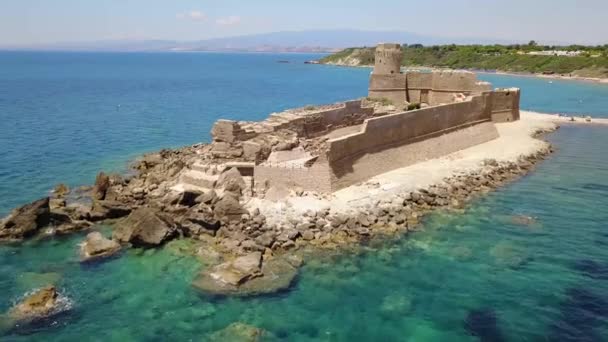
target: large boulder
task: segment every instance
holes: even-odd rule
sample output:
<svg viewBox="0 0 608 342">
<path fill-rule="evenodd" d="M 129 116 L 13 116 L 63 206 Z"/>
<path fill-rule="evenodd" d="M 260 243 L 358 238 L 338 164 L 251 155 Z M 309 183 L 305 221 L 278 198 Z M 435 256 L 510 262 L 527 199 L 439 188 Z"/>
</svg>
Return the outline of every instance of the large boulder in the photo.
<svg viewBox="0 0 608 342">
<path fill-rule="evenodd" d="M 288 289 L 296 278 L 298 271 L 287 259 L 279 257 L 274 257 L 269 260 L 265 260 L 260 267 L 258 261 L 258 256 L 262 256 L 260 252 L 254 252 L 244 257 L 238 258 L 235 261 L 224 263 L 212 268 L 203 270 L 193 282 L 194 287 L 209 295 L 224 296 L 250 296 L 273 293 Z"/>
<path fill-rule="evenodd" d="M 18 324 L 26 323 L 52 316 L 70 308 L 65 298 L 62 298 L 54 286 L 47 286 L 25 297 L 22 301 L 18 303 L 9 310 L 8 314 L 8 318 L 12 321 Z"/>
<path fill-rule="evenodd" d="M 198 205 L 189 209 L 179 222 L 179 223 L 185 236 L 195 236 L 203 233 L 214 236 L 221 226 L 221 223 L 216 218 L 211 208 L 203 204 Z"/>
<path fill-rule="evenodd" d="M 91 192 L 91 195 L 93 199 L 98 200 L 104 200 L 106 196 L 107 191 L 110 186 L 110 177 L 103 172 L 100 172 L 97 176 L 95 182 L 95 184 Z"/>
<path fill-rule="evenodd" d="M 42 228 L 50 224 L 51 216 L 48 196 L 23 206 L 12 211 L 12 213 L 0 222 L 0 240 L 19 240 L 34 235 Z"/>
<path fill-rule="evenodd" d="M 99 221 L 109 219 L 114 219 L 121 218 L 130 214 L 132 210 L 129 206 L 121 202 L 116 201 L 102 200 L 97 200 L 93 202 L 92 210 L 89 214 L 89 219 L 92 221 Z"/>
<path fill-rule="evenodd" d="M 214 211 L 215 215 L 219 218 L 226 218 L 230 221 L 236 221 L 240 220 L 243 214 L 247 213 L 247 210 L 240 204 L 238 196 L 234 195 L 230 193 L 225 193 L 223 197 L 215 204 Z"/>
<path fill-rule="evenodd" d="M 118 252 L 122 248 L 118 242 L 105 238 L 101 233 L 97 232 L 93 232 L 88 234 L 85 240 L 81 245 L 80 251 L 81 255 L 81 261 L 87 261 L 98 260 L 112 255 Z"/>
<path fill-rule="evenodd" d="M 113 234 L 113 239 L 122 242 L 129 242 L 136 246 L 156 246 L 160 245 L 171 238 L 175 236 L 176 230 L 175 226 L 171 219 L 162 214 L 155 209 L 142 207 L 135 210 L 126 218 L 116 224 Z"/>
</svg>

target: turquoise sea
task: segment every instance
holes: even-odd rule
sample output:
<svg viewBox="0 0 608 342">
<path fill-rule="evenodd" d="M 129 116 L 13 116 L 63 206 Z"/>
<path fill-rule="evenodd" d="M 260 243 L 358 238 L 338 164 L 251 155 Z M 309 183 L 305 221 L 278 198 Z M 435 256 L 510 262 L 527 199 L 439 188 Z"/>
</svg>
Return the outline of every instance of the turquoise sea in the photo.
<svg viewBox="0 0 608 342">
<path fill-rule="evenodd" d="M 73 310 L 46 324 L 1 334 L 0 341 L 205 341 L 209 334 L 236 321 L 256 325 L 283 341 L 608 341 L 608 197 L 608 127 L 565 126 L 548 137 L 558 151 L 526 177 L 469 205 L 463 213 L 437 213 L 425 218 L 422 231 L 388 241 L 378 241 L 353 252 L 310 256 L 293 288 L 281 294 L 250 299 L 213 299 L 202 296 L 189 286 L 201 264 L 183 252 L 188 246 L 178 241 L 161 250 L 132 250 L 101 265 L 81 266 L 76 255 L 81 236 L 27 243 L 23 246 L 0 246 L 0 312 L 4 312 L 27 291 L 54 281 L 72 301 Z M 125 170 L 129 160 L 144 152 L 208 140 L 209 128 L 217 117 L 258 120 L 269 113 L 290 107 L 338 101 L 366 95 L 368 70 L 302 64 L 316 55 L 226 54 L 144 54 L 0 53 L 0 214 L 6 214 L 13 206 L 42 196 L 60 181 L 74 186 L 92 182 L 98 169 Z M 517 86 L 523 89 L 522 107 L 535 111 L 608 117 L 608 85 L 486 74 L 479 76 L 497 86 Z M 536 216 L 536 223 L 524 227 L 513 222 L 513 215 Z"/>
</svg>

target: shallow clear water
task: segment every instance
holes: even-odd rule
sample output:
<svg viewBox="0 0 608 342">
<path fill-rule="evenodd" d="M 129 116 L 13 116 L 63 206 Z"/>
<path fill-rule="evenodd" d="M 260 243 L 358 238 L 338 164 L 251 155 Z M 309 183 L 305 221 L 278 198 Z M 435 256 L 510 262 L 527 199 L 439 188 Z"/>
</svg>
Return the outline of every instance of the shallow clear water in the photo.
<svg viewBox="0 0 608 342">
<path fill-rule="evenodd" d="M 463 214 L 438 213 L 425 218 L 423 231 L 398 239 L 373 244 L 353 253 L 311 257 L 302 270 L 297 283 L 290 291 L 274 296 L 246 299 L 210 300 L 189 287 L 201 264 L 181 251 L 189 247 L 181 241 L 161 250 L 133 250 L 97 266 L 80 266 L 77 257 L 77 245 L 83 236 L 28 243 L 23 246 L 0 246 L 0 313 L 27 291 L 54 280 L 73 303 L 73 310 L 49 325 L 0 337 L 4 341 L 78 341 L 82 340 L 127 341 L 204 340 L 207 334 L 238 321 L 262 327 L 279 339 L 293 341 L 566 341 L 608 341 L 608 210 L 608 163 L 605 150 L 608 145 L 608 131 L 601 127 L 565 126 L 549 138 L 559 149 L 532 174 L 471 204 Z M 307 80 L 306 96 L 287 101 L 282 94 L 268 91 L 265 99 L 248 103 L 233 102 L 238 118 L 262 118 L 267 112 L 297 104 L 326 102 L 364 95 L 368 70 L 276 64 L 277 55 L 235 55 L 237 66 L 250 58 L 266 60 L 267 69 L 292 68 L 291 73 Z M 68 161 L 69 167 L 57 163 L 60 171 L 52 181 L 70 178 L 70 168 L 83 173 L 82 180 L 92 177 L 98 165 L 115 165 L 120 168 L 125 159 L 119 152 L 160 148 L 153 143 L 182 144 L 206 138 L 208 127 L 200 132 L 201 139 L 180 135 L 201 130 L 182 125 L 171 119 L 158 124 L 167 134 L 148 133 L 144 130 L 124 136 L 138 124 L 111 126 L 99 133 L 114 138 L 106 141 L 108 150 L 89 152 L 104 159 L 78 153 L 96 146 L 92 141 L 72 145 L 71 153 L 61 142 L 56 159 Z M 19 169 L 2 159 L 2 198 L 7 188 L 19 195 L 24 188 L 7 181 L 19 175 Z M 178 105 L 201 125 L 210 125 L 213 119 L 200 117 L 189 100 Z M 512 223 L 512 215 L 536 216 L 536 223 L 526 227 Z M 42 142 L 53 139 L 40 133 L 28 136 L 42 151 L 49 147 Z M 18 156 L 34 147 L 13 145 L 14 152 L 2 152 L 2 158 Z M 49 189 L 44 180 L 32 175 L 22 177 L 42 189 Z M 558 112 L 571 102 L 558 98 L 549 112 Z M 161 70 L 163 81 L 150 81 L 151 88 L 172 78 L 176 74 Z M 25 131 L 15 132 L 11 140 L 28 141 Z M 155 112 L 133 110 L 130 115 L 140 118 Z M 0 83 L 6 92 L 7 71 L 3 69 Z M 88 168 L 89 174 L 77 167 L 80 156 Z M 212 97 L 196 103 L 214 108 Z M 343 90 L 332 92 L 331 84 L 344 84 Z M 540 104 L 549 96 L 539 91 L 536 95 Z M 67 73 L 65 77 L 78 80 L 80 72 Z M 594 107 L 582 107 L 580 113 L 591 113 Z M 587 103 L 602 103 L 606 98 L 595 98 Z M 100 71 L 96 77 L 103 80 L 108 74 Z M 125 87 L 116 96 L 128 97 Z M 59 141 L 68 131 L 57 131 Z M 21 156 L 23 165 L 32 156 Z M 223 113 L 209 109 L 216 117 Z M 6 210 L 11 202 L 3 199 Z M 157 115 L 168 115 L 158 108 Z M 232 80 L 236 88 L 243 83 Z M 149 143 L 139 140 L 149 136 Z"/>
</svg>

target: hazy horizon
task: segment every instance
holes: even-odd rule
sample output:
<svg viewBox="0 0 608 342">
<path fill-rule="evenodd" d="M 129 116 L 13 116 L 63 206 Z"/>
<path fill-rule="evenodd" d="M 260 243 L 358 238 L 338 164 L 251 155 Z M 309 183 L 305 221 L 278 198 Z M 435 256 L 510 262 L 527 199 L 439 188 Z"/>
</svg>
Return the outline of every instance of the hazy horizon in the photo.
<svg viewBox="0 0 608 342">
<path fill-rule="evenodd" d="M 485 42 L 494 40 L 520 42 L 530 40 L 551 44 L 607 44 L 608 25 L 604 24 L 604 14 L 608 12 L 608 2 L 600 0 L 538 0 L 533 2 L 520 0 L 506 2 L 491 0 L 465 0 L 446 2 L 441 0 L 413 1 L 384 0 L 374 2 L 335 0 L 316 5 L 269 0 L 246 2 L 231 0 L 216 2 L 197 0 L 164 1 L 160 0 L 107 0 L 103 2 L 84 2 L 76 0 L 55 0 L 51 3 L 43 0 L 22 0 L 0 2 L 0 46 L 28 46 L 126 40 L 139 41 L 157 40 L 176 41 L 195 41 L 238 36 L 264 34 L 272 32 L 332 30 L 394 31 L 439 38 L 447 40 L 478 39 Z"/>
</svg>

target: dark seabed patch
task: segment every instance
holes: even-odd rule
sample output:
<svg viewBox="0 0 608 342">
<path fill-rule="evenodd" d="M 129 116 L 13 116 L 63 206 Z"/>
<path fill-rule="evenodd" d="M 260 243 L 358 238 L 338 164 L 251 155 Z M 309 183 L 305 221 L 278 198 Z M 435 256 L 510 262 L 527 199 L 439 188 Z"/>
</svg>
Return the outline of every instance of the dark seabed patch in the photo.
<svg viewBox="0 0 608 342">
<path fill-rule="evenodd" d="M 608 313 L 608 304 L 604 298 L 585 288 L 579 287 L 573 287 L 566 290 L 566 300 L 561 304 L 560 311 L 560 319 L 552 324 L 552 331 L 550 341 L 586 341 L 593 342 L 598 341 L 603 341 L 602 337 L 597 333 L 596 329 Z"/>
<path fill-rule="evenodd" d="M 483 342 L 497 342 L 504 341 L 504 338 L 498 327 L 497 318 L 495 311 L 487 308 L 476 309 L 469 312 L 465 320 L 464 325 L 465 328 L 468 333 L 479 338 Z"/>
<path fill-rule="evenodd" d="M 576 262 L 574 266 L 574 269 L 580 272 L 584 275 L 591 278 L 604 280 L 608 279 L 608 264 L 598 262 L 593 260 L 588 259 L 584 259 Z"/>
</svg>

